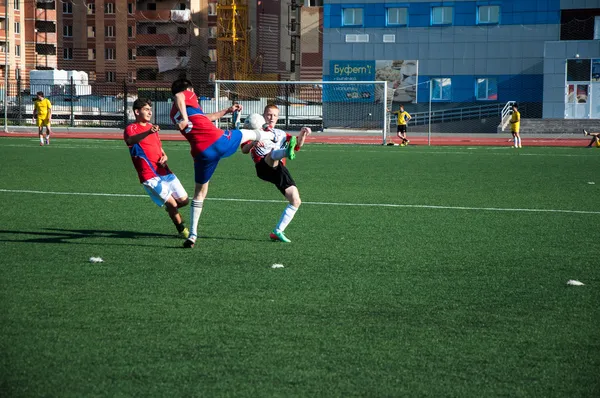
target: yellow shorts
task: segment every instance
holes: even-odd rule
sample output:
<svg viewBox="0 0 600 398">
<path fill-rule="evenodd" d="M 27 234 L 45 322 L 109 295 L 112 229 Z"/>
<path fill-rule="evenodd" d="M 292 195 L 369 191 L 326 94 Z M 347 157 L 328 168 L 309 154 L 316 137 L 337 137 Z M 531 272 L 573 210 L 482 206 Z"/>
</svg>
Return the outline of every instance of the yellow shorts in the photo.
<svg viewBox="0 0 600 398">
<path fill-rule="evenodd" d="M 50 125 L 50 119 L 46 116 L 44 117 L 37 117 L 36 120 L 36 125 L 39 127 L 46 127 Z"/>
</svg>

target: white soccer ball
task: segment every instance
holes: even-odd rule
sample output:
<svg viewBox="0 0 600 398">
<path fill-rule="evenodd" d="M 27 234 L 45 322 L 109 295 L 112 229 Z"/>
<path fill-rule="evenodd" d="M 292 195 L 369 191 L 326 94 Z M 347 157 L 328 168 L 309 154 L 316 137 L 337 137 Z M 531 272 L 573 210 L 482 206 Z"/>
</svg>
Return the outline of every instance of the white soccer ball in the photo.
<svg viewBox="0 0 600 398">
<path fill-rule="evenodd" d="M 244 123 L 244 128 L 253 129 L 262 129 L 266 122 L 263 116 L 257 113 L 252 113 L 254 114 L 250 114 L 245 120 Z"/>
</svg>

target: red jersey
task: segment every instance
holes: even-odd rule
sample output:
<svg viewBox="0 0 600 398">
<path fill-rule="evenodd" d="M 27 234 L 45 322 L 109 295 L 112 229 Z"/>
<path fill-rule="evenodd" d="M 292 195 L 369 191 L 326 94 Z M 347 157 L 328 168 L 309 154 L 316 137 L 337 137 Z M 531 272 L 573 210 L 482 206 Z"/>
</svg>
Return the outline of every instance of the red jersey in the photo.
<svg viewBox="0 0 600 398">
<path fill-rule="evenodd" d="M 134 166 L 137 171 L 141 183 L 155 177 L 171 174 L 171 171 L 166 167 L 159 166 L 157 163 L 162 156 L 162 145 L 158 133 L 153 133 L 142 139 L 139 143 L 128 146 Z M 124 132 L 124 140 L 135 135 L 146 132 L 153 126 L 149 123 L 143 126 L 138 123 L 134 123 L 127 126 Z"/>
<path fill-rule="evenodd" d="M 223 135 L 224 131 L 216 127 L 205 115 L 198 101 L 196 94 L 189 90 L 185 90 L 183 93 L 185 97 L 185 102 L 188 119 L 191 125 L 188 129 L 179 131 L 190 143 L 192 157 L 196 157 L 199 153 L 204 151 L 219 139 Z M 171 108 L 170 116 L 173 122 L 177 125 L 182 119 L 181 114 L 178 110 L 175 102 Z"/>
</svg>

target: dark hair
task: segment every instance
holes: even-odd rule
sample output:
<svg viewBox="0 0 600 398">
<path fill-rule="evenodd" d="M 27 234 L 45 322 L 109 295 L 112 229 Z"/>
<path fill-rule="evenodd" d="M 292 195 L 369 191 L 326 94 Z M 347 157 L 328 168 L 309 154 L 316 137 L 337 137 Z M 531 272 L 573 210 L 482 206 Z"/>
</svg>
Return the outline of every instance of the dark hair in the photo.
<svg viewBox="0 0 600 398">
<path fill-rule="evenodd" d="M 172 85 L 171 90 L 173 95 L 175 95 L 193 86 L 190 80 L 185 78 L 181 78 L 176 80 L 172 83 Z"/>
<path fill-rule="evenodd" d="M 44 95 L 45 94 L 41 91 L 39 91 L 35 94 L 43 97 Z"/>
<path fill-rule="evenodd" d="M 513 103 L 513 105 L 512 106 L 517 109 L 518 109 L 518 104 L 517 103 Z"/>
<path fill-rule="evenodd" d="M 135 100 L 132 107 L 134 111 L 137 110 L 141 110 L 144 106 L 149 105 L 147 106 L 152 106 L 152 104 L 150 100 L 146 98 L 139 98 Z"/>
</svg>

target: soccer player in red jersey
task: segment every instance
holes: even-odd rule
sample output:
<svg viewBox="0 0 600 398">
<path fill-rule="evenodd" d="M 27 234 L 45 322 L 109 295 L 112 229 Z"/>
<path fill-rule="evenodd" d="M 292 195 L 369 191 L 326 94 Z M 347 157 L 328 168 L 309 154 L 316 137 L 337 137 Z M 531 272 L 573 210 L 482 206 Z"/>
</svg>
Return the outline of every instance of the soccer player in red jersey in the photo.
<svg viewBox="0 0 600 398">
<path fill-rule="evenodd" d="M 190 232 L 185 226 L 178 209 L 189 204 L 188 195 L 177 177 L 172 173 L 167 164 L 168 157 L 164 151 L 158 134 L 160 127 L 150 123 L 152 115 L 151 100 L 139 98 L 133 104 L 133 112 L 137 121 L 127 126 L 124 132 L 124 141 L 128 145 L 133 164 L 138 173 L 139 179 L 151 199 L 160 207 L 164 206 L 176 227 L 180 237 L 187 238 Z"/>
<path fill-rule="evenodd" d="M 242 143 L 242 153 L 250 153 L 255 164 L 256 173 L 259 178 L 275 185 L 289 202 L 282 214 L 275 228 L 270 235 L 270 239 L 282 242 L 291 243 L 284 233 L 285 229 L 294 217 L 301 203 L 300 195 L 295 182 L 285 164 L 286 158 L 293 160 L 296 152 L 303 146 L 306 137 L 311 134 L 311 129 L 307 127 L 302 127 L 298 138 L 274 127 L 279 119 L 279 108 L 275 105 L 267 105 L 264 110 L 263 117 L 259 123 L 267 122 L 266 128 L 274 132 L 275 140 L 266 142 L 250 141 Z M 247 122 L 253 123 L 253 116 L 261 116 L 256 114 L 248 117 Z M 255 124 L 248 127 L 257 127 Z"/>
<path fill-rule="evenodd" d="M 193 248 L 197 238 L 197 228 L 204 201 L 207 194 L 209 181 L 217 167 L 219 160 L 232 155 L 240 147 L 240 143 L 244 141 L 267 141 L 275 138 L 272 132 L 259 129 L 252 130 L 242 129 L 222 130 L 216 127 L 212 122 L 219 119 L 227 114 L 242 110 L 242 106 L 237 104 L 214 113 L 205 114 L 199 104 L 198 99 L 192 88 L 192 83 L 187 79 L 178 79 L 172 83 L 172 93 L 175 97 L 170 116 L 172 120 L 189 143 L 191 148 L 191 154 L 194 159 L 195 181 L 195 189 L 191 207 L 191 224 L 189 237 L 184 243 L 184 247 Z"/>
</svg>

